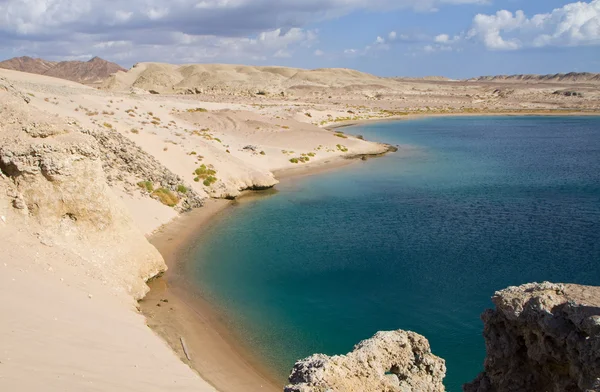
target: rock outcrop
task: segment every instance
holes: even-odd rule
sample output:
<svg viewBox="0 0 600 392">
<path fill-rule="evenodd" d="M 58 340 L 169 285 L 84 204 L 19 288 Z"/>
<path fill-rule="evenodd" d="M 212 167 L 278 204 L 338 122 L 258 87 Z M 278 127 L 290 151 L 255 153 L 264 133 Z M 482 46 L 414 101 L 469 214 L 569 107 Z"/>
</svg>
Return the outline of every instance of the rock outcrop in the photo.
<svg viewBox="0 0 600 392">
<path fill-rule="evenodd" d="M 114 130 L 94 129 L 82 129 L 81 132 L 90 135 L 97 141 L 108 183 L 127 182 L 129 187 L 137 188 L 135 184 L 139 181 L 150 181 L 156 185 L 178 193 L 179 202 L 174 208 L 179 212 L 185 212 L 202 206 L 204 198 L 187 185 L 185 193 L 177 191 L 178 187 L 185 184 L 184 180 L 169 170 L 155 158 L 143 150 L 133 142 Z"/>
<path fill-rule="evenodd" d="M 373 337 L 359 343 L 352 352 L 346 355 L 330 357 L 322 354 L 317 354 L 296 363 L 289 378 L 290 385 L 285 388 L 285 392 L 317 392 L 326 391 L 337 392 L 356 391 L 367 392 L 371 391 L 402 392 L 440 392 L 445 390 L 442 382 L 446 371 L 444 360 L 432 354 L 428 340 L 415 332 L 397 331 L 379 332 Z"/>
<path fill-rule="evenodd" d="M 60 248 L 77 255 L 81 261 L 80 270 L 88 276 L 92 276 L 115 290 L 126 292 L 135 298 L 141 298 L 148 291 L 145 281 L 166 269 L 163 259 L 137 228 L 120 200 L 115 196 L 107 183 L 102 167 L 101 152 L 95 139 L 80 132 L 76 126 L 60 119 L 29 108 L 25 97 L 4 81 L 0 80 L 0 195 L 2 205 L 12 205 L 12 210 L 2 214 L 3 222 L 16 230 L 34 234 L 46 246 Z"/>
<path fill-rule="evenodd" d="M 542 283 L 511 287 L 496 293 L 493 298 L 496 310 L 488 310 L 482 315 L 487 351 L 484 372 L 474 381 L 464 387 L 464 392 L 489 392 L 538 391 L 553 392 L 600 391 L 600 287 Z"/>
</svg>

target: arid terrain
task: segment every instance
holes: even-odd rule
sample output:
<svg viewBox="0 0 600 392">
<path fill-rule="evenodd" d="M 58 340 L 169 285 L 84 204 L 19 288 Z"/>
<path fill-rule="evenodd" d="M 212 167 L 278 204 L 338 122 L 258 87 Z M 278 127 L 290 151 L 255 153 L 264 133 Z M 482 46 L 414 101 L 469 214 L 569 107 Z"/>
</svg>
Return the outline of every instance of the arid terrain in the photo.
<svg viewBox="0 0 600 392">
<path fill-rule="evenodd" d="M 17 71 L 50 76 L 73 81 L 85 84 L 92 85 L 100 83 L 116 72 L 126 70 L 117 64 L 95 57 L 88 61 L 64 61 L 58 62 L 24 56 L 10 59 L 0 62 L 0 68 Z"/>
<path fill-rule="evenodd" d="M 194 373 L 147 327 L 136 302 L 147 294 L 146 281 L 167 269 L 163 258 L 146 238 L 183 213 L 203 206 L 210 199 L 233 199 L 246 190 L 270 189 L 283 176 L 349 162 L 348 158 L 360 158 L 403 149 L 345 134 L 337 126 L 363 121 L 394 119 L 428 115 L 543 114 L 600 114 L 599 76 L 588 73 L 573 77 L 484 78 L 466 81 L 382 78 L 347 69 L 302 70 L 290 68 L 223 65 L 181 65 L 141 63 L 126 72 L 102 67 L 102 75 L 88 76 L 77 63 L 64 72 L 61 63 L 38 63 L 25 70 L 43 75 L 0 69 L 0 270 L 0 290 L 8 300 L 0 301 L 0 312 L 8 317 L 0 326 L 0 345 L 5 351 L 0 359 L 0 390 L 104 390 L 209 391 L 236 375 L 228 368 L 195 367 L 212 386 Z M 240 383 L 240 390 L 260 390 L 259 386 Z M 92 87 L 50 75 L 97 85 Z"/>
</svg>

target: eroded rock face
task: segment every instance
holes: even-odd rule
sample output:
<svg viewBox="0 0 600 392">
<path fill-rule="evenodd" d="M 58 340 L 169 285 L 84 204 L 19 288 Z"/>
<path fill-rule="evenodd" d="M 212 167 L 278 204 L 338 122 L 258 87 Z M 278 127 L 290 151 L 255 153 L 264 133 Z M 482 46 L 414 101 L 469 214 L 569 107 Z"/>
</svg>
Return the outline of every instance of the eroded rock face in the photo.
<svg viewBox="0 0 600 392">
<path fill-rule="evenodd" d="M 464 386 L 464 392 L 487 392 L 540 391 L 555 392 L 600 391 L 600 287 L 545 283 L 539 284 L 534 283 L 505 289 L 496 293 L 492 298 L 497 310 L 488 310 L 482 315 L 487 351 L 485 370 L 475 381 Z"/>
<path fill-rule="evenodd" d="M 78 131 L 70 124 L 60 119 L 29 108 L 23 96 L 0 80 L 0 181 L 0 198 L 2 209 L 3 224 L 11 226 L 17 231 L 22 230 L 37 236 L 42 244 L 67 250 L 79 256 L 81 272 L 94 277 L 118 291 L 126 292 L 135 298 L 141 298 L 147 291 L 146 280 L 165 270 L 166 266 L 161 256 L 136 227 L 126 209 L 110 189 L 102 167 L 101 152 L 95 139 Z"/>
<path fill-rule="evenodd" d="M 446 370 L 444 360 L 432 354 L 427 339 L 413 332 L 398 331 L 379 332 L 373 337 L 359 343 L 352 352 L 345 355 L 331 357 L 321 354 L 314 355 L 296 363 L 289 378 L 290 385 L 284 388 L 286 392 L 319 392 L 323 391 L 340 392 L 351 391 L 372 392 L 440 392 L 445 390 L 442 383 Z"/>
</svg>

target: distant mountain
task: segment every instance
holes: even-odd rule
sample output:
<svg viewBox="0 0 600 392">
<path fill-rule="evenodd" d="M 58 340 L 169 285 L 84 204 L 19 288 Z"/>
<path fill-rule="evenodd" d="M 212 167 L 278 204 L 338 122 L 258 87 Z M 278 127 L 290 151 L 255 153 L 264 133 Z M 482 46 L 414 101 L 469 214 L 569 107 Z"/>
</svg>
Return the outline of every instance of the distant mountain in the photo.
<svg viewBox="0 0 600 392">
<path fill-rule="evenodd" d="M 511 75 L 485 76 L 469 79 L 469 81 L 473 81 L 518 82 L 555 83 L 566 82 L 573 83 L 600 82 L 600 74 L 584 72 L 583 73 L 571 72 L 572 73 L 561 74 L 563 73 L 545 75 L 527 74 Z"/>
<path fill-rule="evenodd" d="M 91 84 L 100 83 L 116 72 L 121 71 L 127 72 L 127 70 L 115 63 L 109 62 L 98 57 L 95 57 L 87 62 L 79 61 L 72 61 L 54 62 L 41 59 L 24 56 L 10 59 L 0 62 L 0 68 L 50 76 L 73 81 L 85 84 Z"/>
</svg>

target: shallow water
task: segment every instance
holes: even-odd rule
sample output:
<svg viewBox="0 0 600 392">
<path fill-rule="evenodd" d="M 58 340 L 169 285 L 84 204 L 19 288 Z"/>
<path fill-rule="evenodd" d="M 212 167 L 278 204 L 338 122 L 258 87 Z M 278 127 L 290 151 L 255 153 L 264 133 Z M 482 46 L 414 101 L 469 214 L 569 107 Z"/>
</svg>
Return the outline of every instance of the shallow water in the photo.
<svg viewBox="0 0 600 392">
<path fill-rule="evenodd" d="M 213 226 L 197 245 L 187 271 L 204 295 L 221 307 L 231 326 L 284 381 L 295 360 L 317 352 L 336 354 L 349 352 L 354 344 L 379 330 L 408 329 L 427 336 L 434 353 L 446 359 L 448 369 L 446 384 L 449 391 L 460 391 L 461 384 L 471 380 L 481 371 L 485 350 L 479 314 L 492 305 L 490 299 L 495 290 L 532 281 L 550 281 L 600 285 L 600 118 L 584 117 L 466 117 L 425 119 L 377 124 L 344 129 L 346 133 L 363 134 L 367 139 L 412 146 L 400 153 L 351 165 L 334 172 L 283 182 L 275 195 L 243 202 Z"/>
</svg>

